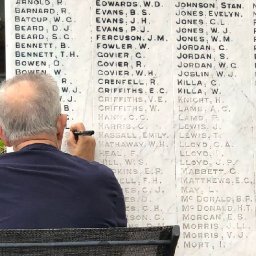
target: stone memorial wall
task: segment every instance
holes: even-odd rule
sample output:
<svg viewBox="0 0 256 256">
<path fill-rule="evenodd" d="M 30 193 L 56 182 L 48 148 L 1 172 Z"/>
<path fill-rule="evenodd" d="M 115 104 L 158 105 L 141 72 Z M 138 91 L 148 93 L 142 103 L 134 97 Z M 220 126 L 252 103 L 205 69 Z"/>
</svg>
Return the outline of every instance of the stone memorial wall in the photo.
<svg viewBox="0 0 256 256">
<path fill-rule="evenodd" d="M 75 121 L 83 121 L 88 129 L 94 129 L 97 142 L 97 160 L 112 168 L 122 186 L 125 196 L 129 226 L 150 226 L 180 224 L 181 234 L 176 255 L 255 255 L 256 223 L 255 159 L 256 43 L 256 1 L 228 0 L 190 0 L 184 1 L 170 0 L 10 0 L 5 3 L 6 7 L 7 77 L 28 72 L 47 72 L 55 77 L 60 87 L 63 112 L 69 115 L 68 125 Z"/>
</svg>

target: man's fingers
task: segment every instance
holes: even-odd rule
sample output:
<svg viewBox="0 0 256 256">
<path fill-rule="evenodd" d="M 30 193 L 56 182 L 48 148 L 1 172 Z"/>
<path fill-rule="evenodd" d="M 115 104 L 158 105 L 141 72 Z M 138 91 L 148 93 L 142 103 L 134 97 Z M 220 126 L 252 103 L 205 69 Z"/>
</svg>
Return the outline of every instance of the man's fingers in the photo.
<svg viewBox="0 0 256 256">
<path fill-rule="evenodd" d="M 71 132 L 76 131 L 85 131 L 85 127 L 83 123 L 75 123 L 77 124 L 72 124 L 70 127 L 70 131 L 73 131 Z"/>
</svg>

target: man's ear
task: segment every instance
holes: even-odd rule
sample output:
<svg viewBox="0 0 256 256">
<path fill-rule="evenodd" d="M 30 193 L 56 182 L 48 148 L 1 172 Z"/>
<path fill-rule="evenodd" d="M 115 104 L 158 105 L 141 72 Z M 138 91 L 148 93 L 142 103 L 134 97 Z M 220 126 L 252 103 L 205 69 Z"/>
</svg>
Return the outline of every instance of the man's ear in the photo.
<svg viewBox="0 0 256 256">
<path fill-rule="evenodd" d="M 60 142 L 62 140 L 64 132 L 65 127 L 66 129 L 67 119 L 67 115 L 63 114 L 61 114 L 58 116 L 57 123 L 57 138 Z"/>
<path fill-rule="evenodd" d="M 9 141 L 5 135 L 4 130 L 3 131 L 2 127 L 0 127 L 0 138 L 4 143 L 6 146 L 10 147 L 11 145 Z"/>
</svg>

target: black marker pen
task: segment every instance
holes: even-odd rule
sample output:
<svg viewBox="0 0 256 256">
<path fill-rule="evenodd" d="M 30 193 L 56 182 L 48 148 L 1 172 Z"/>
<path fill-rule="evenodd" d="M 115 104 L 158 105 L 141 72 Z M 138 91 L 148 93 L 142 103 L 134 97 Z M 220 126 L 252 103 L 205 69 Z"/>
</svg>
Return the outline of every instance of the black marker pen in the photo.
<svg viewBox="0 0 256 256">
<path fill-rule="evenodd" d="M 75 131 L 73 132 L 76 137 L 81 136 L 90 136 L 94 134 L 94 131 L 92 130 L 88 130 L 86 131 Z"/>
</svg>

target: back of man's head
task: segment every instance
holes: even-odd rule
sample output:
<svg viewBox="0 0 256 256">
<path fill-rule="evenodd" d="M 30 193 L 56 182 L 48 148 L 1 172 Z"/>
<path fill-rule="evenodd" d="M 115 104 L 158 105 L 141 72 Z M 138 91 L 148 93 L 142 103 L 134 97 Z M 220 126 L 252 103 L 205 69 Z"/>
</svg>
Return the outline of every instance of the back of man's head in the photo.
<svg viewBox="0 0 256 256">
<path fill-rule="evenodd" d="M 51 135 L 56 133 L 56 125 L 57 119 L 61 111 L 58 86 L 52 77 L 48 75 L 40 73 L 35 74 L 31 73 L 26 73 L 15 77 L 2 83 L 0 87 L 0 126 L 4 131 L 6 136 L 11 144 L 15 143 L 17 141 L 37 135 L 41 133 L 46 133 Z"/>
</svg>

